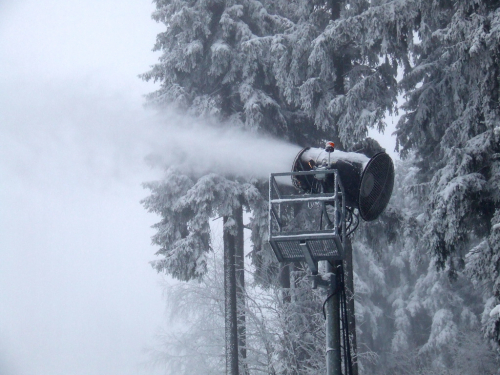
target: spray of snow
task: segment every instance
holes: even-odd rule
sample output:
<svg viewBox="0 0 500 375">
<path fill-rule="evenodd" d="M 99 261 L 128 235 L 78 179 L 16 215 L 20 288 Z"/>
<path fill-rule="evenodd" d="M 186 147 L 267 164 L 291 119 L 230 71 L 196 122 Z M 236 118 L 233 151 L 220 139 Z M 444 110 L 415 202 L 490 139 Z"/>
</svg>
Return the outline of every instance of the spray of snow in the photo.
<svg viewBox="0 0 500 375">
<path fill-rule="evenodd" d="M 0 374 L 11 373 L 6 365 L 20 366 L 20 373 L 71 373 L 71 367 L 80 369 L 80 373 L 134 374 L 143 373 L 134 368 L 134 363 L 140 360 L 139 350 L 153 334 L 162 311 L 162 302 L 153 287 L 156 276 L 147 263 L 155 251 L 149 246 L 151 231 L 147 229 L 156 221 L 138 202 L 148 193 L 140 183 L 162 178 L 164 166 L 179 165 L 194 173 L 216 172 L 250 177 L 267 178 L 269 172 L 289 171 L 294 158 L 300 149 L 285 142 L 226 127 L 207 124 L 184 116 L 172 114 L 160 116 L 144 109 L 139 95 L 105 81 L 105 77 L 42 81 L 14 76 L 2 82 L 5 94 L 0 102 L 0 180 L 7 182 L 0 186 L 1 215 L 0 222 L 5 231 L 0 240 L 1 247 L 8 249 L 0 264 L 0 289 L 9 291 L 1 301 L 8 300 L 12 308 L 0 310 L 0 321 L 4 323 L 0 345 Z M 149 168 L 145 160 L 148 155 L 160 162 L 161 168 Z M 33 351 L 40 354 L 35 361 L 23 361 Z M 116 343 L 116 332 L 122 332 L 129 338 Z M 131 307 L 129 301 L 141 301 Z M 84 320 L 88 325 L 74 325 Z"/>
<path fill-rule="evenodd" d="M 270 173 L 289 171 L 300 148 L 284 141 L 245 131 L 230 124 L 215 124 L 172 112 L 159 115 L 154 111 L 146 110 L 133 98 L 104 90 L 98 83 L 78 82 L 69 87 L 62 81 L 55 86 L 26 90 L 16 89 L 18 97 L 10 96 L 0 108 L 5 122 L 16 124 L 5 130 L 4 144 L 0 151 L 0 157 L 8 159 L 16 155 L 15 161 L 8 166 L 17 176 L 29 179 L 29 183 L 57 185 L 66 190 L 73 183 L 105 189 L 109 186 L 111 180 L 134 184 L 162 177 L 164 168 L 171 166 L 181 167 L 188 173 L 198 175 L 212 173 L 249 178 L 267 179 Z M 75 85 L 82 88 L 76 92 L 72 89 Z M 31 106 L 24 106 L 27 100 Z"/>
<path fill-rule="evenodd" d="M 151 151 L 149 158 L 153 165 L 168 166 L 174 165 L 194 175 L 201 175 L 212 172 L 233 176 L 240 176 L 248 178 L 267 178 L 271 172 L 285 172 L 291 169 L 292 163 L 300 148 L 287 142 L 238 128 L 230 124 L 218 125 L 181 115 L 169 113 L 168 117 L 164 115 L 156 117 L 156 121 L 150 122 L 149 129 L 145 140 L 148 144 Z"/>
</svg>

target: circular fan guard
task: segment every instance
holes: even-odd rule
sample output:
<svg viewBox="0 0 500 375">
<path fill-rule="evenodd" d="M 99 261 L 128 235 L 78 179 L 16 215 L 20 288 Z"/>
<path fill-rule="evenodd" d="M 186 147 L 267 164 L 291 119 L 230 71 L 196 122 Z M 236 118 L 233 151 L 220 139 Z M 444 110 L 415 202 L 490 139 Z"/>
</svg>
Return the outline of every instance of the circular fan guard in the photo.
<svg viewBox="0 0 500 375">
<path fill-rule="evenodd" d="M 362 173 L 359 190 L 358 207 L 361 217 L 366 221 L 371 221 L 377 218 L 385 209 L 391 197 L 394 183 L 394 168 L 392 160 L 384 151 L 375 155 L 368 163 Z"/>
</svg>

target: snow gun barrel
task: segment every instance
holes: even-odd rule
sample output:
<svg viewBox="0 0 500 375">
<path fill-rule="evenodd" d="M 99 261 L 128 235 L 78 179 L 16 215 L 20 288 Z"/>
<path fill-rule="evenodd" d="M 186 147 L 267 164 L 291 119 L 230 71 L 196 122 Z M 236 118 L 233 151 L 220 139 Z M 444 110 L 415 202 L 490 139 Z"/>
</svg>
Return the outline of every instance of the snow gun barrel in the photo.
<svg viewBox="0 0 500 375">
<path fill-rule="evenodd" d="M 385 210 L 391 197 L 394 183 L 394 166 L 392 160 L 386 152 L 379 152 L 370 158 L 363 154 L 352 152 L 334 151 L 332 142 L 327 142 L 326 148 L 305 148 L 297 154 L 292 167 L 292 172 L 332 169 L 337 170 L 345 192 L 347 206 L 358 209 L 361 217 L 366 221 L 373 221 Z M 316 175 L 292 175 L 292 184 L 307 193 L 316 194 L 322 192 L 331 194 L 334 190 L 334 178 L 332 174 L 327 175 L 321 174 Z"/>
</svg>

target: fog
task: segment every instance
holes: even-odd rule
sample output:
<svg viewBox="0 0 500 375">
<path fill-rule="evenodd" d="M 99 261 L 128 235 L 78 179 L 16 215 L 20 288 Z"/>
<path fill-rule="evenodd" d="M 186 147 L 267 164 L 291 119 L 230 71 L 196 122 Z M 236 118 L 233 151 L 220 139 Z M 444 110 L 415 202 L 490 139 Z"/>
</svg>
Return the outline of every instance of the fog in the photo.
<svg viewBox="0 0 500 375">
<path fill-rule="evenodd" d="M 146 194 L 139 184 L 159 176 L 144 163 L 145 145 L 134 142 L 146 114 L 142 109 L 142 95 L 154 89 L 137 78 L 158 57 L 150 51 L 159 28 L 150 18 L 152 4 L 142 1 L 81 1 L 61 2 L 45 0 L 0 3 L 0 163 L 0 375 L 154 374 L 144 363 L 147 359 L 143 352 L 164 320 L 161 280 L 147 263 L 154 258 L 154 249 L 150 244 L 151 226 L 157 219 L 144 211 L 139 202 Z"/>
</svg>

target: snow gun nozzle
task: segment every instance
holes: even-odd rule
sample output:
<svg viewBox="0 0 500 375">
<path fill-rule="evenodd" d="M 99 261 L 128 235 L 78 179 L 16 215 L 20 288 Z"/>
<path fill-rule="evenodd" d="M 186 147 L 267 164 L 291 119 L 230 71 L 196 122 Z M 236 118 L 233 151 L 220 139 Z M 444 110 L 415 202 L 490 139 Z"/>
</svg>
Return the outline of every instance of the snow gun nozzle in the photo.
<svg viewBox="0 0 500 375">
<path fill-rule="evenodd" d="M 334 151 L 334 143 L 329 141 L 324 148 L 305 148 L 298 153 L 292 166 L 292 172 L 322 172 L 301 175 L 297 174 L 292 176 L 292 182 L 295 187 L 309 194 L 334 193 L 336 188 L 336 174 L 343 185 L 346 205 L 352 209 L 358 209 L 363 220 L 368 221 L 375 220 L 386 208 L 391 197 L 394 184 L 394 166 L 391 157 L 383 151 L 369 157 L 365 154 L 354 152 Z"/>
</svg>

